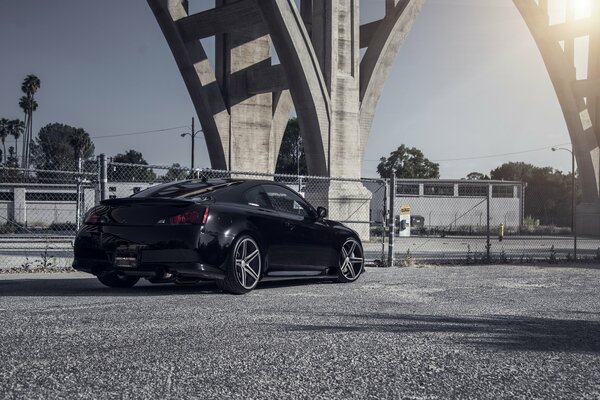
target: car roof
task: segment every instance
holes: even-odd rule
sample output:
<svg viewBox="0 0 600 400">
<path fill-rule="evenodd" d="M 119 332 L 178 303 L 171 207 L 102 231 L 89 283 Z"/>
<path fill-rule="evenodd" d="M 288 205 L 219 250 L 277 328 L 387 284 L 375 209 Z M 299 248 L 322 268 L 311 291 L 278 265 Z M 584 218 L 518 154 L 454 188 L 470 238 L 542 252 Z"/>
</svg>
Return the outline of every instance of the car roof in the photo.
<svg viewBox="0 0 600 400">
<path fill-rule="evenodd" d="M 177 198 L 192 194 L 197 190 L 223 185 L 223 187 L 216 192 L 210 194 L 210 196 L 216 199 L 226 201 L 234 201 L 244 192 L 248 189 L 254 186 L 264 184 L 272 184 L 285 187 L 287 186 L 271 180 L 264 180 L 229 178 L 215 178 L 211 179 L 193 179 L 170 182 L 154 186 L 137 193 L 132 197 L 170 197 Z"/>
</svg>

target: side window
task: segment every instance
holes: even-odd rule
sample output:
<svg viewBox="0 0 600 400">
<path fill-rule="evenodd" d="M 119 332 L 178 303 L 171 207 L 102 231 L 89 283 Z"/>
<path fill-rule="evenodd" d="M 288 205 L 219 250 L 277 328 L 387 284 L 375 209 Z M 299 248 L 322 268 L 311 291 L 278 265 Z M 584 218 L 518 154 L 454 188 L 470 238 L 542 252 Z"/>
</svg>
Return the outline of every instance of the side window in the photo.
<svg viewBox="0 0 600 400">
<path fill-rule="evenodd" d="M 268 198 L 264 190 L 261 186 L 257 186 L 250 189 L 245 193 L 245 198 L 247 203 L 251 205 L 266 208 L 272 208 Z"/>
<path fill-rule="evenodd" d="M 294 193 L 279 186 L 273 185 L 264 185 L 265 192 L 272 205 L 275 210 L 305 217 L 309 215 L 309 213 L 302 199 Z"/>
</svg>

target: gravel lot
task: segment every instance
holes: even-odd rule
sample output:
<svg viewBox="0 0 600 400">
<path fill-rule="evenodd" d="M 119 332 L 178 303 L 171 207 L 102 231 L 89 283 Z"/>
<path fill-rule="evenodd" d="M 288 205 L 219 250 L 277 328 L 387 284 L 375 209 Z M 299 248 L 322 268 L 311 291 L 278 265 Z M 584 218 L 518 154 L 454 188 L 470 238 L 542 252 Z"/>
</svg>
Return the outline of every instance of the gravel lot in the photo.
<svg viewBox="0 0 600 400">
<path fill-rule="evenodd" d="M 201 398 L 308 398 L 397 398 L 420 399 L 470 398 L 600 398 L 600 267 L 565 268 L 530 266 L 473 266 L 371 269 L 356 283 L 347 285 L 320 282 L 268 283 L 246 296 L 223 295 L 211 283 L 188 287 L 142 284 L 126 291 L 103 288 L 96 280 L 82 274 L 0 275 L 0 399 L 107 398 Z"/>
</svg>

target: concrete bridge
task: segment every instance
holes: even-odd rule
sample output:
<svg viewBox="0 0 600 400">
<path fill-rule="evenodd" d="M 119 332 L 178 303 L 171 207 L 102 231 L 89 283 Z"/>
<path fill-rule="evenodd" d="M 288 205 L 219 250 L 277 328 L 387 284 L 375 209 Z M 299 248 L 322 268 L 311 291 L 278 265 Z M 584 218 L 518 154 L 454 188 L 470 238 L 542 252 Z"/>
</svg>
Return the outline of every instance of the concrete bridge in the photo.
<svg viewBox="0 0 600 400">
<path fill-rule="evenodd" d="M 359 25 L 360 0 L 323 1 L 319 0 L 217 0 L 214 8 L 190 16 L 187 0 L 148 0 L 173 54 L 203 127 L 212 168 L 274 172 L 284 130 L 291 112 L 296 109 L 307 157 L 307 164 L 310 175 L 359 177 L 365 148 L 380 95 L 394 60 L 425 0 L 381 0 L 386 14 L 381 20 Z M 565 20 L 551 25 L 547 0 L 512 0 L 531 31 L 546 65 L 563 111 L 573 146 L 584 197 L 578 208 L 578 228 L 583 233 L 600 234 L 600 3 L 590 0 L 589 16 L 575 16 L 576 4 L 586 0 L 566 0 Z M 589 37 L 587 78 L 578 80 L 574 63 L 575 39 Z M 329 189 L 332 202 L 364 201 L 368 194 L 347 190 L 339 186 Z M 199 39 L 215 37 L 214 70 Z M 273 50 L 281 63 L 273 64 Z"/>
</svg>

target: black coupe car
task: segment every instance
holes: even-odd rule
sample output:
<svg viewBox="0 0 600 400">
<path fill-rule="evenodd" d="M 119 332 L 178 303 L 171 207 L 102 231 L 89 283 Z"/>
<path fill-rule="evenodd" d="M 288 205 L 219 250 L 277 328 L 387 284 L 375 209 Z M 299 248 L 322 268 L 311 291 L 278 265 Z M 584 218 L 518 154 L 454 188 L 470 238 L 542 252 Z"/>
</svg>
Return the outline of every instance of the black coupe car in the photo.
<svg viewBox="0 0 600 400">
<path fill-rule="evenodd" d="M 327 220 L 327 209 L 320 207 L 316 210 L 298 194 L 284 185 L 271 181 L 222 179 L 218 180 L 189 180 L 157 185 L 126 198 L 105 200 L 87 212 L 84 224 L 78 233 L 74 244 L 75 256 L 73 265 L 75 269 L 96 275 L 103 284 L 112 287 L 132 287 L 142 277 L 154 283 L 187 283 L 202 280 L 215 280 L 221 289 L 231 293 L 242 294 L 254 289 L 261 280 L 297 277 L 319 277 L 342 282 L 353 282 L 363 273 L 364 261 L 362 244 L 356 232 L 340 223 Z"/>
</svg>

